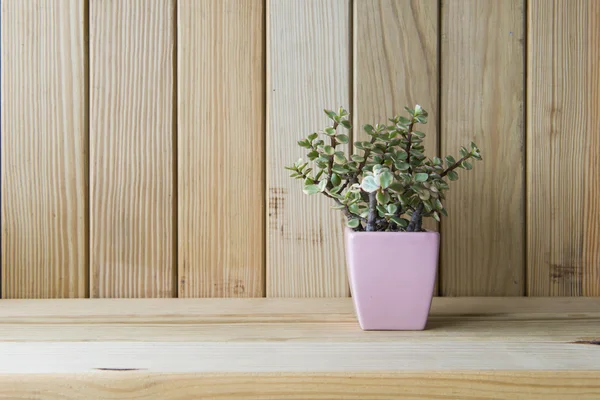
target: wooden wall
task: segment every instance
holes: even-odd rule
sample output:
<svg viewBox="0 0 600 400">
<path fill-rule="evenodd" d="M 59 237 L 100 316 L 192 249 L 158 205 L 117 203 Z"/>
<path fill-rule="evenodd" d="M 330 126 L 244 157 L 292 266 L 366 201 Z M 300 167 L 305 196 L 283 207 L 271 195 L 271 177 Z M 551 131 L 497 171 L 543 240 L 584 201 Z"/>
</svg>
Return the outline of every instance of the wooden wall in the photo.
<svg viewBox="0 0 600 400">
<path fill-rule="evenodd" d="M 342 217 L 323 199 L 308 198 L 282 167 L 303 155 L 295 141 L 328 123 L 322 108 L 349 107 L 355 125 L 379 122 L 417 102 L 431 112 L 427 143 L 430 155 L 452 153 L 472 139 L 480 146 L 485 160 L 451 187 L 447 204 L 450 217 L 428 227 L 442 231 L 439 292 L 442 296 L 600 296 L 600 0 L 1 0 L 1 137 L 2 232 L 1 298 L 122 297 L 323 297 L 349 296 L 344 262 Z"/>
</svg>

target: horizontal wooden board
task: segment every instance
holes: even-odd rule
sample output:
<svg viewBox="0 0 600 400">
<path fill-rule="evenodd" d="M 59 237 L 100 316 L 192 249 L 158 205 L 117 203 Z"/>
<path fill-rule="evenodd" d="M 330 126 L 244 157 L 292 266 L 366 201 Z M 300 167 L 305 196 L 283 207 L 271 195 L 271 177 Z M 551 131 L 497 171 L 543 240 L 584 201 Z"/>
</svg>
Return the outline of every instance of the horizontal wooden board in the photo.
<svg viewBox="0 0 600 400">
<path fill-rule="evenodd" d="M 115 342 L 0 342 L 0 374 L 89 373 L 104 369 L 145 371 L 155 373 L 211 373 L 338 372 L 354 372 L 452 370 L 597 370 L 600 374 L 600 346 L 571 343 L 549 343 L 498 341 L 479 341 L 475 333 L 471 341 L 457 341 L 450 339 L 426 342 L 409 338 L 397 338 L 382 342 L 365 341 L 361 342 L 305 342 L 293 340 L 247 341 L 242 337 L 235 341 L 225 342 Z M 176 336 L 178 328 L 173 328 L 172 334 Z"/>
<path fill-rule="evenodd" d="M 600 398 L 600 374 L 596 371 L 584 371 L 570 372 L 562 371 L 528 372 L 517 371 L 453 372 L 353 373 L 321 374 L 184 374 L 180 375 L 156 374 L 122 371 L 105 372 L 88 375 L 74 375 L 0 376 L 0 398 L 23 399 L 37 398 L 39 393 L 67 400 L 94 399 L 113 400 L 171 400 L 187 398 L 246 400 L 280 400 L 284 399 L 321 400 L 400 400 L 404 399 L 437 400 L 459 400 L 470 399 L 487 400 L 510 399 L 547 400 L 595 400 Z"/>
<path fill-rule="evenodd" d="M 111 299 L 75 301 L 66 300 L 38 301 L 17 300 L 3 301 L 0 310 L 0 342 L 72 342 L 83 341 L 106 342 L 234 342 L 238 341 L 349 342 L 365 343 L 404 340 L 423 343 L 451 341 L 464 343 L 475 342 L 571 343 L 600 341 L 600 298 L 553 299 L 537 298 L 476 298 L 472 300 L 463 298 L 435 298 L 433 303 L 428 325 L 424 332 L 363 332 L 359 328 L 350 299 L 211 299 L 117 300 Z"/>
</svg>

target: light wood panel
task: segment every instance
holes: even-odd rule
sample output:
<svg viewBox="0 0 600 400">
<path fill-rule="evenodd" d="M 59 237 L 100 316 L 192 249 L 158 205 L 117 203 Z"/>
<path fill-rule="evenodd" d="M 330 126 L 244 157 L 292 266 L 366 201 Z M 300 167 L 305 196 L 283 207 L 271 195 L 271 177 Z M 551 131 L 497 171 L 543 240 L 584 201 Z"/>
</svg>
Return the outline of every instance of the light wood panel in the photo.
<svg viewBox="0 0 600 400">
<path fill-rule="evenodd" d="M 336 297 L 348 295 L 343 244 L 343 230 L 342 213 L 332 209 L 329 199 L 303 195 L 301 182 L 292 179 L 283 167 L 306 155 L 296 143 L 305 136 L 328 126 L 328 118 L 323 112 L 323 108 L 336 109 L 350 106 L 350 2 L 346 0 L 309 0 L 305 1 L 269 0 L 267 16 L 268 79 L 267 144 L 268 220 L 266 296 L 279 297 Z"/>
<path fill-rule="evenodd" d="M 184 0 L 178 2 L 178 123 L 179 291 L 179 297 L 255 297 L 264 295 L 265 256 L 264 221 L 265 208 L 264 147 L 265 90 L 264 7 L 262 0 Z"/>
<path fill-rule="evenodd" d="M 266 400 L 295 399 L 318 400 L 358 400 L 367 399 L 388 400 L 411 399 L 437 400 L 441 399 L 460 400 L 475 398 L 483 400 L 518 398 L 533 400 L 595 400 L 600 396 L 599 373 L 595 371 L 574 372 L 558 371 L 534 372 L 509 371 L 366 373 L 312 374 L 186 374 L 177 375 L 114 371 L 95 373 L 91 375 L 72 375 L 0 376 L 0 397 L 9 397 L 15 399 L 29 399 L 40 393 L 67 400 L 94 399 L 136 400 L 198 398 L 206 400 L 228 399 L 237 400 Z"/>
<path fill-rule="evenodd" d="M 1 178 L 2 182 L 2 278 L 2 298 L 36 298 L 85 297 L 87 293 L 87 165 L 87 123 L 85 18 L 83 1 L 5 0 L 1 3 L 2 13 L 2 80 L 1 84 L 2 134 Z"/>
<path fill-rule="evenodd" d="M 441 260 L 441 294 L 448 296 L 518 296 L 524 293 L 525 246 L 524 181 L 524 19 L 524 2 L 520 0 L 492 1 L 468 0 L 445 1 L 442 6 L 441 79 L 441 153 L 457 155 L 461 145 L 468 146 L 471 140 L 478 144 L 483 156 L 483 162 L 476 162 L 472 171 L 462 171 L 459 182 L 452 182 L 446 204 L 449 215 L 441 224 L 442 239 Z"/>
<path fill-rule="evenodd" d="M 600 167 L 600 118 L 600 6 L 600 2 L 588 0 L 588 41 L 589 59 L 587 65 L 587 75 L 591 84 L 585 88 L 588 94 L 589 109 L 587 113 L 588 135 L 588 165 L 586 171 L 588 177 L 585 184 L 586 194 L 584 217 L 583 276 L 582 295 L 587 296 L 600 296 Z"/>
<path fill-rule="evenodd" d="M 90 170 L 91 192 L 91 296 L 96 297 L 170 297 L 176 295 L 174 236 L 174 167 L 173 124 L 174 0 L 145 1 L 137 0 L 122 2 L 96 0 L 90 2 L 90 78 L 91 82 L 90 135 L 91 159 Z"/>
<path fill-rule="evenodd" d="M 230 299 L 101 299 L 92 301 L 36 300 L 5 300 L 0 309 L 0 342 L 182 342 L 227 343 L 242 340 L 250 342 L 261 341 L 278 342 L 377 343 L 409 340 L 418 344 L 453 341 L 463 343 L 477 340 L 481 342 L 536 343 L 592 343 L 600 340 L 600 298 L 518 298 L 471 297 L 467 298 L 434 298 L 427 328 L 423 333 L 388 331 L 364 333 L 359 327 L 350 298 Z"/>
<path fill-rule="evenodd" d="M 529 263 L 528 278 L 528 293 L 534 296 L 600 295 L 600 214 L 598 160 L 600 149 L 600 92 L 598 67 L 600 41 L 599 28 L 598 1 L 547 1 L 532 0 L 529 5 L 528 25 L 529 29 L 528 51 L 529 55 L 528 82 L 528 231 L 527 242 Z"/>
</svg>

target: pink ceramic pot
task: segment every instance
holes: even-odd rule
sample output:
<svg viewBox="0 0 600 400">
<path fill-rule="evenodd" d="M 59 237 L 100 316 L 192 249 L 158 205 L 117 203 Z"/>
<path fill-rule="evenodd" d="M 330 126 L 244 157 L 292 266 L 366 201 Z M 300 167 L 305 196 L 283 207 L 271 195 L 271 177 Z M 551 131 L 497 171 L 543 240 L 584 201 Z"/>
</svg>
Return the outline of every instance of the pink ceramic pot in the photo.
<svg viewBox="0 0 600 400">
<path fill-rule="evenodd" d="M 351 291 L 360 326 L 365 330 L 423 330 L 426 324 L 432 298 L 437 268 L 439 249 L 439 233 L 435 232 L 355 232 L 347 228 L 345 234 L 346 255 Z"/>
</svg>

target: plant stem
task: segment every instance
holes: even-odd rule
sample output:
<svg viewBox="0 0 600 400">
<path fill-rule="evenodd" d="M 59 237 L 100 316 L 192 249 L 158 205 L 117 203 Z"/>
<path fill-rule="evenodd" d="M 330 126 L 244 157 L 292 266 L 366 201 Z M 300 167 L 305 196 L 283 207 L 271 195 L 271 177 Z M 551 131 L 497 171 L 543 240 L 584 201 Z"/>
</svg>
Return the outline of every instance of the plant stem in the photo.
<svg viewBox="0 0 600 400">
<path fill-rule="evenodd" d="M 376 208 L 377 204 L 376 191 L 369 193 L 369 212 L 366 230 L 371 232 L 376 230 L 376 222 L 377 212 Z"/>
<path fill-rule="evenodd" d="M 462 163 L 470 158 L 471 158 L 471 154 L 467 154 L 469 155 L 463 157 L 445 170 L 440 175 L 442 178 L 446 176 L 447 174 L 455 169 L 461 165 Z"/>
<path fill-rule="evenodd" d="M 409 174 L 412 174 L 412 169 L 410 165 L 410 159 L 411 155 L 410 153 L 412 145 L 412 130 L 414 125 L 414 121 L 409 124 L 408 129 L 408 135 L 407 133 L 408 138 L 407 151 L 406 149 L 407 155 L 407 159 L 406 161 L 409 166 L 408 171 Z"/>
<path fill-rule="evenodd" d="M 419 203 L 419 204 L 415 210 L 414 210 L 412 215 L 411 220 L 407 228 L 407 232 L 415 232 L 419 224 L 419 220 L 422 218 L 422 214 L 423 208 L 424 207 L 423 203 Z"/>
<path fill-rule="evenodd" d="M 328 177 L 327 188 L 331 189 L 333 186 L 332 181 L 331 183 L 332 169 L 333 165 L 334 155 L 330 156 L 329 159 L 327 173 L 328 171 Z M 333 147 L 335 153 L 335 149 L 337 145 L 337 141 L 334 134 L 333 136 L 330 136 L 331 142 L 331 147 Z M 336 120 L 333 125 L 333 129 L 336 130 L 339 124 Z"/>
</svg>

